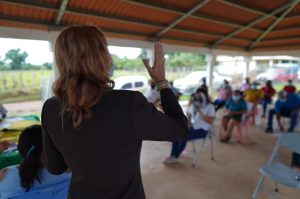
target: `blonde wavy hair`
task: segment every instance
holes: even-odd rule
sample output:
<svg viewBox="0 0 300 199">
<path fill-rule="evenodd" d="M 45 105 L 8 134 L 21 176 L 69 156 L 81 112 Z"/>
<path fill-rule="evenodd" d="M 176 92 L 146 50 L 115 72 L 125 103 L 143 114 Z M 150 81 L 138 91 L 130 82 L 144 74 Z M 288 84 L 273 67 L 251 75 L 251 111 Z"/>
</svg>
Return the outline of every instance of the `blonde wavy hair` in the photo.
<svg viewBox="0 0 300 199">
<path fill-rule="evenodd" d="M 91 118 L 92 114 L 91 108 L 98 102 L 103 95 L 112 89 L 113 83 L 108 76 L 109 70 L 112 66 L 112 59 L 107 47 L 107 42 L 103 33 L 96 26 L 70 26 L 61 31 L 55 43 L 55 59 L 58 72 L 58 77 L 52 87 L 55 97 L 62 102 L 61 114 L 62 118 L 67 111 L 72 115 L 73 126 L 76 128 L 80 126 L 83 120 Z"/>
</svg>

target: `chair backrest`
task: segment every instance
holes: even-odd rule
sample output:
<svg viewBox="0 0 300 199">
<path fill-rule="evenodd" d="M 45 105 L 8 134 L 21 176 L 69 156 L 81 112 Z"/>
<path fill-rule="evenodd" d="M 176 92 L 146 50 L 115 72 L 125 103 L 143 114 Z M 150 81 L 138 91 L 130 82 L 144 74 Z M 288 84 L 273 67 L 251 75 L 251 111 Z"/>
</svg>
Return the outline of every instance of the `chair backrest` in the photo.
<svg viewBox="0 0 300 199">
<path fill-rule="evenodd" d="M 67 197 L 68 188 L 69 184 L 69 180 L 67 180 L 50 186 L 34 189 L 33 189 L 28 192 L 18 193 L 13 196 L 9 197 L 9 199 L 66 199 Z"/>
<path fill-rule="evenodd" d="M 279 145 L 282 146 L 283 146 L 299 154 L 300 154 L 300 133 L 287 133 L 282 135 L 279 141 Z"/>
</svg>

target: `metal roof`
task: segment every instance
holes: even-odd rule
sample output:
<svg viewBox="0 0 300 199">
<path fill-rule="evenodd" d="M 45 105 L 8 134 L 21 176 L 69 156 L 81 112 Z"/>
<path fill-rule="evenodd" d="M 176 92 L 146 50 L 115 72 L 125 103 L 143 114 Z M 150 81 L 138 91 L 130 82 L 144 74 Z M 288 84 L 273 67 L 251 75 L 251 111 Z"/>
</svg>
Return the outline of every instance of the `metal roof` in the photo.
<svg viewBox="0 0 300 199">
<path fill-rule="evenodd" d="M 289 50 L 300 49 L 300 0 L 274 0 L 270 1 L 264 0 L 260 1 L 248 0 L 0 0 L 0 26 L 17 27 L 17 28 L 43 30 L 49 31 L 58 30 L 69 25 L 80 24 L 95 25 L 99 27 L 108 35 L 114 37 L 139 40 L 152 41 L 160 40 L 165 43 L 207 47 L 217 49 L 229 49 L 247 51 L 258 51 Z"/>
</svg>

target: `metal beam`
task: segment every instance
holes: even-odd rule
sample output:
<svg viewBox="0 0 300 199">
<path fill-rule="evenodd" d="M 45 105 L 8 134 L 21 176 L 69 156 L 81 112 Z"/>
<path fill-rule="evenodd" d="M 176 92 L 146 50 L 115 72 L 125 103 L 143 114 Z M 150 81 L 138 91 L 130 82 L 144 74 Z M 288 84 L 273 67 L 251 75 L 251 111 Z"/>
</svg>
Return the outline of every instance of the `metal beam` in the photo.
<svg viewBox="0 0 300 199">
<path fill-rule="evenodd" d="M 180 10 L 175 10 L 174 8 L 170 8 L 164 5 L 160 5 L 156 3 L 151 2 L 147 2 L 144 0 L 121 0 L 121 1 L 132 4 L 153 9 L 164 11 L 171 13 L 180 15 L 184 15 L 185 13 Z M 233 27 L 237 27 L 239 28 L 244 26 L 231 21 L 230 21 L 215 17 L 211 16 L 195 14 L 190 15 L 191 18 L 203 20 L 228 26 Z M 264 32 L 261 30 L 256 28 L 250 27 L 249 30 L 250 30 L 261 33 L 262 32 Z"/>
<path fill-rule="evenodd" d="M 62 0 L 59 11 L 58 12 L 55 22 L 55 24 L 60 24 L 61 21 L 65 12 L 67 5 L 69 0 Z"/>
<path fill-rule="evenodd" d="M 266 32 L 264 32 L 250 45 L 248 49 L 250 50 L 259 42 L 276 26 L 293 8 L 300 2 L 300 0 L 296 0 L 294 1 L 290 4 L 289 8 L 282 13 L 279 18 L 276 19 L 265 31 Z"/>
<path fill-rule="evenodd" d="M 169 37 L 165 36 L 158 38 L 151 35 L 143 34 L 145 33 L 133 32 L 119 30 L 105 29 L 104 29 L 100 27 L 103 32 L 111 34 L 117 34 L 133 36 L 144 37 L 146 41 L 150 41 L 151 42 L 159 40 L 169 40 L 178 42 L 182 42 L 189 43 L 194 46 L 195 46 L 195 44 L 200 46 L 209 47 L 207 43 L 202 43 L 198 41 L 194 40 L 181 38 L 177 37 Z M 54 22 L 50 21 L 46 21 L 37 19 L 31 19 L 22 17 L 10 16 L 0 14 L 0 20 L 7 21 L 23 23 L 37 25 L 42 25 L 46 26 L 49 30 L 54 31 L 58 31 L 64 28 L 69 25 L 73 25 L 74 24 L 62 25 L 57 25 L 52 23 Z M 229 45 L 222 45 L 225 47 L 242 49 L 241 47 Z"/>
<path fill-rule="evenodd" d="M 156 34 L 157 38 L 158 37 L 162 35 L 167 32 L 167 31 L 171 29 L 179 23 L 181 22 L 195 12 L 202 7 L 207 4 L 210 0 L 205 0 L 203 1 L 202 1 L 196 5 L 186 13 L 178 18 L 174 21 L 172 22 L 166 27 Z"/>
<path fill-rule="evenodd" d="M 165 26 L 161 24 L 146 21 L 142 20 L 138 20 L 134 19 L 121 17 L 113 15 L 109 15 L 91 11 L 87 10 L 84 10 L 76 8 L 70 8 L 70 7 L 65 10 L 65 13 L 74 14 L 82 16 L 92 17 L 106 20 L 110 20 L 118 22 L 122 22 L 136 25 L 140 25 L 149 26 L 162 29 L 166 27 Z M 58 9 L 59 8 L 53 6 L 53 4 L 43 3 L 39 3 L 33 2 L 35 3 L 28 4 L 28 1 L 24 0 L 0 0 L 0 2 L 8 4 L 15 5 L 30 7 L 47 10 L 57 11 Z M 216 33 L 205 31 L 193 30 L 189 29 L 177 28 L 173 28 L 173 30 L 188 33 L 200 35 L 209 36 L 222 37 L 223 35 Z M 248 39 L 242 38 L 238 38 L 236 37 L 232 39 L 234 39 L 240 41 L 248 42 L 252 42 L 253 41 Z"/>
<path fill-rule="evenodd" d="M 218 45 L 224 41 L 225 40 L 230 38 L 244 30 L 248 28 L 246 27 L 250 27 L 259 23 L 268 18 L 269 18 L 269 15 L 273 15 L 272 16 L 288 8 L 291 4 L 291 3 L 287 4 L 286 4 L 277 9 L 273 11 L 269 14 L 264 16 L 262 16 L 247 24 L 245 27 L 241 28 L 238 29 L 230 33 L 226 36 L 222 38 L 219 39 L 213 43 L 213 46 Z"/>
</svg>

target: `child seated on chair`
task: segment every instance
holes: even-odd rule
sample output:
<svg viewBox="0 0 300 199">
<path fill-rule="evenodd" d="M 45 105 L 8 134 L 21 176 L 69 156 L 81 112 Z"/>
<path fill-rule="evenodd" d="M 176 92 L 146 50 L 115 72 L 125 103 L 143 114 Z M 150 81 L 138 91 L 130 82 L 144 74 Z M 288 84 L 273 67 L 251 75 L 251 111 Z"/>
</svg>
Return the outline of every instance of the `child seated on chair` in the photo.
<svg viewBox="0 0 300 199">
<path fill-rule="evenodd" d="M 53 185 L 62 182 L 70 180 L 71 174 L 53 175 L 48 172 L 44 166 L 43 151 L 42 133 L 42 129 L 40 125 L 34 125 L 25 129 L 20 135 L 17 148 L 19 152 L 23 159 L 20 165 L 11 166 L 1 170 L 0 173 L 0 198 L 10 198 L 21 193 L 30 191 L 31 189 Z"/>
<path fill-rule="evenodd" d="M 172 148 L 170 157 L 166 158 L 167 159 L 163 162 L 166 164 L 172 163 L 176 163 L 180 155 L 185 148 L 186 146 L 187 141 L 197 139 L 202 139 L 206 138 L 208 131 L 210 128 L 213 122 L 215 114 L 215 110 L 213 104 L 209 101 L 210 98 L 207 93 L 205 89 L 201 88 L 199 88 L 193 96 L 192 94 L 192 101 L 188 109 L 188 114 L 187 112 L 188 117 L 189 125 L 190 128 L 188 138 L 184 140 L 177 142 L 172 143 Z"/>
<path fill-rule="evenodd" d="M 220 141 L 223 142 L 228 142 L 231 138 L 233 129 L 238 123 L 242 121 L 242 117 L 247 111 L 247 106 L 245 101 L 242 97 L 242 95 L 240 91 L 239 90 L 235 90 L 232 97 L 227 101 L 225 106 L 227 111 L 227 113 L 222 119 L 222 127 L 220 127 L 224 130 L 220 133 Z"/>
</svg>

